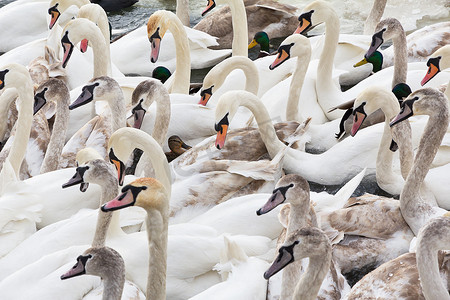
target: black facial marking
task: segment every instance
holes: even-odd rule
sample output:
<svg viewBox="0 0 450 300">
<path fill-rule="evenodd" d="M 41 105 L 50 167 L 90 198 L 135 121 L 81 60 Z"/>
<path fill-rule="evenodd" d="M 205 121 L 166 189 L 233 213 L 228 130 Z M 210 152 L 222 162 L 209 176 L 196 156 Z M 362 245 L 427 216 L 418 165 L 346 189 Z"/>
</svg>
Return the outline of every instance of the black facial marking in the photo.
<svg viewBox="0 0 450 300">
<path fill-rule="evenodd" d="M 94 99 L 94 95 L 93 97 L 95 87 L 99 86 L 99 82 L 95 82 L 95 83 L 90 85 L 86 85 L 82 88 L 82 92 L 79 96 L 69 107 L 70 110 L 74 109 L 78 107 L 86 104 L 90 102 Z"/>
<path fill-rule="evenodd" d="M 81 167 L 77 167 L 74 176 L 66 183 L 62 185 L 62 188 L 65 188 L 79 184 L 85 183 L 84 182 L 84 178 L 83 178 L 85 173 L 89 168 L 89 166 L 83 166 Z M 80 190 L 84 192 L 85 191 L 87 187 L 84 185 L 83 184 L 80 188 Z"/>
<path fill-rule="evenodd" d="M 392 139 L 389 149 L 391 150 L 389 151 L 396 152 L 398 149 L 398 144 Z"/>
<path fill-rule="evenodd" d="M 63 62 L 63 68 L 65 68 L 70 58 L 73 51 L 74 46 L 71 42 L 68 37 L 68 31 L 66 31 L 62 39 L 61 40 L 62 47 L 64 51 L 64 52 L 68 51 L 66 58 Z M 65 45 L 69 45 L 69 49 L 66 49 Z"/>
<path fill-rule="evenodd" d="M 340 139 L 345 133 L 345 129 L 344 127 L 345 121 L 353 114 L 353 110 L 354 109 L 350 108 L 346 110 L 346 111 L 342 117 L 339 125 L 339 129 L 340 129 L 339 133 L 336 133 L 335 136 L 336 139 Z"/>
<path fill-rule="evenodd" d="M 122 188 L 122 193 L 125 193 L 119 197 L 119 200 L 122 200 L 125 196 L 123 195 L 125 195 L 127 191 L 131 191 L 132 194 L 135 201 L 136 201 L 138 195 L 142 190 L 146 190 L 148 188 L 145 186 L 139 186 L 137 187 L 132 185 L 128 185 Z"/>
<path fill-rule="evenodd" d="M 227 114 L 216 124 L 215 125 L 215 129 L 216 131 L 222 133 L 220 134 L 224 133 L 221 131 L 223 130 L 222 125 L 227 125 L 228 127 L 229 123 L 228 118 L 229 113 L 225 113 Z"/>
<path fill-rule="evenodd" d="M 56 4 L 48 9 L 48 14 L 52 15 L 52 12 L 56 12 L 59 13 L 58 9 L 57 8 L 59 3 L 56 3 Z"/>
<path fill-rule="evenodd" d="M 5 76 L 9 71 L 9 69 L 5 69 L 5 70 L 0 71 L 0 90 L 4 88 L 5 84 L 4 79 L 5 81 Z"/>
<path fill-rule="evenodd" d="M 356 112 L 358 112 L 366 116 L 367 115 L 364 110 L 364 106 L 366 105 L 366 102 L 362 102 L 364 103 L 361 103 L 361 105 L 354 109 L 352 113 L 355 117 L 355 121 L 357 121 L 357 117 Z"/>
<path fill-rule="evenodd" d="M 200 92 L 200 96 L 203 98 L 205 95 L 206 94 L 212 95 L 212 89 L 214 86 L 213 84 L 212 86 L 206 89 L 204 89 Z"/>
<path fill-rule="evenodd" d="M 34 110 L 33 115 L 37 113 L 46 103 L 45 92 L 49 89 L 45 88 L 40 92 L 38 93 L 34 96 L 34 107 L 33 105 Z"/>
<path fill-rule="evenodd" d="M 440 68 L 439 66 L 441 58 L 441 56 L 437 56 L 439 57 L 430 58 L 427 62 L 427 66 L 430 67 L 430 64 L 433 64 L 440 72 Z"/>
<path fill-rule="evenodd" d="M 311 10 L 311 11 L 301 14 L 298 18 L 299 23 L 300 21 L 300 28 L 303 24 L 303 20 L 307 20 L 310 24 L 304 30 L 304 32 L 312 26 L 312 22 L 311 21 L 312 15 L 314 12 L 314 10 Z"/>
<path fill-rule="evenodd" d="M 285 195 L 288 189 L 294 187 L 294 184 L 290 183 L 292 184 L 287 185 L 289 186 L 284 186 L 274 189 L 272 193 L 274 194 L 278 192 L 280 192 L 283 197 L 286 198 L 286 196 Z M 273 202 L 275 198 L 273 198 L 272 200 Z"/>
<path fill-rule="evenodd" d="M 158 27 L 151 37 L 149 38 L 151 39 L 149 39 L 152 44 L 153 40 L 154 39 L 156 38 L 161 39 L 159 32 L 160 28 Z"/>
</svg>

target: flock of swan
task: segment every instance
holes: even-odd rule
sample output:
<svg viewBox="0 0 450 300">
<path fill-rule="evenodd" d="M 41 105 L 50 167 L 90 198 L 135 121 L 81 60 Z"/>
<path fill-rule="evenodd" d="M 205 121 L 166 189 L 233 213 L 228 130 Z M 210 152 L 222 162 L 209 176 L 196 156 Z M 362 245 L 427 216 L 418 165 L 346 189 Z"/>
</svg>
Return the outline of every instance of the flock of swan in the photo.
<svg viewBox="0 0 450 300">
<path fill-rule="evenodd" d="M 398 19 L 382 17 L 387 0 L 375 0 L 366 22 L 363 35 L 341 34 L 339 16 L 329 1 L 315 0 L 300 8 L 271 1 L 209 0 L 202 14 L 207 16 L 194 28 L 189 27 L 188 1 L 177 1 L 177 14 L 162 9 L 153 13 L 146 24 L 111 43 L 109 19 L 103 8 L 86 0 L 18 0 L 0 8 L 0 26 L 7 29 L 0 42 L 0 111 L 1 117 L 0 188 L 0 294 L 2 299 L 321 299 L 450 299 L 450 212 L 450 132 L 449 128 L 450 70 L 450 21 L 432 24 L 407 35 Z M 377 185 L 390 197 L 372 194 L 351 197 L 366 175 L 375 175 Z M 191 93 L 191 69 L 212 67 L 204 79 L 200 91 Z M 342 186 L 336 194 L 310 191 L 310 183 Z M 165 81 L 150 77 L 162 65 L 173 74 Z M 269 37 L 286 37 L 275 53 L 269 53 Z M 307 38 L 305 33 L 323 22 L 324 34 Z M 257 60 L 248 59 L 248 48 L 261 47 Z M 9 20 L 22 20 L 9 27 L 2 25 Z"/>
</svg>

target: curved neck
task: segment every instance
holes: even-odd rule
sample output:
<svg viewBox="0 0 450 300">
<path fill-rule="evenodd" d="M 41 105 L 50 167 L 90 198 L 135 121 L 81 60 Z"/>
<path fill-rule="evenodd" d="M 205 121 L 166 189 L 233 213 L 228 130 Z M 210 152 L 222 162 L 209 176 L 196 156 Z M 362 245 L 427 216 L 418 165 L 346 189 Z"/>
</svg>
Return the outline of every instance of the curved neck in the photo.
<svg viewBox="0 0 450 300">
<path fill-rule="evenodd" d="M 174 75 L 174 79 L 170 93 L 174 93 L 189 94 L 190 80 L 190 69 L 191 65 L 190 54 L 190 50 L 187 35 L 183 25 L 179 19 L 173 14 L 166 14 L 170 19 L 168 23 L 169 28 L 168 29 L 172 34 L 175 42 L 176 52 L 176 71 Z"/>
<path fill-rule="evenodd" d="M 407 76 L 407 67 L 408 63 L 407 58 L 407 48 L 406 35 L 403 29 L 396 35 L 396 36 L 392 38 L 393 42 L 394 52 L 394 74 L 392 82 L 392 89 L 396 85 L 400 83 L 405 83 Z"/>
<path fill-rule="evenodd" d="M 149 264 L 147 287 L 147 299 L 152 300 L 165 300 L 166 294 L 166 280 L 167 258 L 168 221 L 169 201 L 167 198 L 166 205 L 163 211 L 147 208 L 146 207 L 147 215 L 146 223 L 149 247 L 149 257 L 151 257 Z"/>
<path fill-rule="evenodd" d="M 278 152 L 284 149 L 285 146 L 278 138 L 270 117 L 265 106 L 261 104 L 257 97 L 238 97 L 239 105 L 243 106 L 249 109 L 253 114 L 258 125 L 259 130 L 262 139 L 266 147 L 271 158 L 275 157 Z M 252 95 L 253 94 L 248 94 L 249 96 Z"/>
<path fill-rule="evenodd" d="M 400 197 L 400 205 L 402 214 L 414 233 L 417 235 L 419 230 L 424 224 L 429 219 L 426 214 L 431 213 L 431 207 L 420 198 L 419 192 L 425 177 L 436 154 L 448 127 L 448 109 L 443 109 L 431 114 L 428 121 L 421 138 L 413 166 L 408 176 Z M 422 215 L 416 217 L 417 212 Z"/>
<path fill-rule="evenodd" d="M 69 119 L 69 112 L 70 96 L 68 90 L 61 90 L 60 96 L 56 101 L 56 110 L 55 119 L 51 136 L 40 171 L 40 174 L 56 170 L 58 167 L 62 150 L 64 146 L 66 133 Z"/>
<path fill-rule="evenodd" d="M 232 18 L 233 37 L 232 46 L 232 56 L 243 56 L 248 57 L 248 32 L 247 17 L 245 8 L 243 0 L 232 0 L 227 2 L 230 7 Z"/>
<path fill-rule="evenodd" d="M 297 300 L 315 300 L 319 291 L 321 285 L 328 271 L 330 266 L 331 256 L 331 249 L 327 249 L 326 253 L 319 256 L 317 255 L 309 257 L 309 263 L 308 267 L 306 271 L 301 277 L 295 289 L 294 295 L 292 299 Z"/>
<path fill-rule="evenodd" d="M 440 274 L 439 270 L 438 253 L 438 247 L 432 243 L 425 243 L 423 239 L 419 245 L 416 254 L 417 266 L 419 273 L 420 279 L 420 283 L 422 287 L 423 293 L 427 300 L 435 300 L 448 299 L 450 298 L 447 289 L 442 280 Z M 432 239 L 425 240 L 432 242 Z"/>
<path fill-rule="evenodd" d="M 401 174 L 405 181 L 412 167 L 414 158 L 414 153 L 412 141 L 412 135 L 411 124 L 408 122 L 401 122 L 392 128 L 391 127 L 391 132 L 394 138 L 398 145 L 399 149 L 399 155 Z"/>
<path fill-rule="evenodd" d="M 16 178 L 19 178 L 20 170 L 21 165 L 24 159 L 31 130 L 33 115 L 33 101 L 34 103 L 33 89 L 31 79 L 28 74 L 24 80 L 20 82 L 21 85 L 16 87 L 18 95 L 18 117 L 16 123 L 16 132 L 14 138 L 14 140 L 7 158 L 11 165 L 16 175 Z"/>
<path fill-rule="evenodd" d="M 111 68 L 110 49 L 109 44 L 106 44 L 105 39 L 102 34 L 101 29 L 92 22 L 86 19 L 77 19 L 70 22 L 77 21 L 77 26 L 79 26 L 84 30 L 81 32 L 75 32 L 77 33 L 73 38 L 72 44 L 76 44 L 85 38 L 89 41 L 89 43 L 93 50 L 94 68 L 94 72 L 93 77 L 106 76 L 111 76 Z"/>
<path fill-rule="evenodd" d="M 112 126 L 113 132 L 120 128 L 125 127 L 126 127 L 126 113 L 125 102 L 124 98 L 123 93 L 119 86 L 117 85 L 112 91 L 112 96 L 108 98 L 108 103 L 111 111 L 112 117 Z"/>
<path fill-rule="evenodd" d="M 301 122 L 304 120 L 299 120 L 298 109 L 301 92 L 307 70 L 309 64 L 310 58 L 311 53 L 310 52 L 302 56 L 297 58 L 297 65 L 292 77 L 289 90 L 289 93 L 286 110 L 286 115 L 287 121 L 297 121 Z"/>
<path fill-rule="evenodd" d="M 92 247 L 101 247 L 105 246 L 105 242 L 109 226 L 114 216 L 115 221 L 113 227 L 118 227 L 114 225 L 119 224 L 119 214 L 116 212 L 102 212 L 98 209 L 98 214 L 96 228 L 92 244 Z M 101 193 L 100 206 L 109 201 L 117 196 L 117 180 L 111 178 L 106 182 L 102 182 L 101 187 Z M 107 179 L 109 176 L 104 176 L 103 178 Z M 111 228 L 114 230 L 116 228 Z"/>
<path fill-rule="evenodd" d="M 380 20 L 384 12 L 385 7 L 387 2 L 387 0 L 374 0 L 374 2 L 371 10 L 364 24 L 364 34 L 367 35 L 372 35 L 375 31 L 376 26 L 377 24 Z"/>
<path fill-rule="evenodd" d="M 104 277 L 104 284 L 102 300 L 118 300 L 122 299 L 122 295 L 124 287 L 125 281 L 125 270 L 124 270 L 119 274 L 115 274 L 111 279 L 109 275 L 108 277 Z"/>
</svg>

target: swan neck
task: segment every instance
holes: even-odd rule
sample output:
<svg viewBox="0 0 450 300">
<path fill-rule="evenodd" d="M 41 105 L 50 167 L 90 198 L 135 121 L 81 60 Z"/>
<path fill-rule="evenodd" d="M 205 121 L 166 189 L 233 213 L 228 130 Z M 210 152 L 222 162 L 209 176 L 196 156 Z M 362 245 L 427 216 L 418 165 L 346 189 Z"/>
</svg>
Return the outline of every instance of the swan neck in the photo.
<svg viewBox="0 0 450 300">
<path fill-rule="evenodd" d="M 115 218 L 114 222 L 118 222 L 113 226 L 120 226 L 118 221 L 119 215 L 117 212 L 102 212 L 98 209 L 98 214 L 96 228 L 92 244 L 92 247 L 101 247 L 105 246 L 105 242 L 109 226 L 114 215 Z M 109 201 L 117 196 L 117 182 L 114 182 L 114 180 L 110 180 L 109 182 L 101 185 L 102 190 L 101 193 L 100 206 Z"/>
<path fill-rule="evenodd" d="M 112 119 L 112 127 L 113 131 L 115 131 L 120 128 L 125 127 L 126 127 L 126 113 L 125 102 L 124 98 L 123 93 L 119 86 L 117 85 L 116 89 L 115 87 L 115 92 L 113 92 L 113 97 L 109 98 L 109 99 L 108 103 L 111 111 Z"/>
<path fill-rule="evenodd" d="M 102 300 L 121 300 L 125 282 L 125 270 L 121 268 L 120 270 L 116 268 L 117 272 L 113 274 L 109 274 L 103 278 L 104 280 L 104 286 Z"/>
<path fill-rule="evenodd" d="M 171 14 L 169 18 L 170 18 L 169 26 L 168 30 L 172 33 L 175 43 L 176 53 L 176 71 L 174 75 L 174 80 L 172 86 L 171 93 L 189 94 L 190 78 L 190 70 L 191 64 L 190 51 L 189 44 L 186 32 L 182 23 L 176 16 Z"/>
<path fill-rule="evenodd" d="M 442 109 L 441 111 L 431 114 L 420 140 L 418 150 L 412 167 L 400 196 L 400 203 L 402 214 L 406 219 L 410 219 L 412 215 L 420 211 L 430 211 L 425 207 L 428 203 L 421 199 L 419 195 L 420 188 L 429 170 L 431 164 L 436 154 L 448 127 L 448 109 Z M 414 224 L 410 223 L 418 218 L 414 218 L 407 222 L 416 235 L 423 224 Z M 425 221 L 424 217 L 419 219 Z"/>
<path fill-rule="evenodd" d="M 426 240 L 422 239 L 422 240 L 418 247 L 416 254 L 417 265 L 419 273 L 420 281 L 424 295 L 427 300 L 434 300 L 449 299 L 449 295 L 447 289 L 444 284 L 439 273 L 438 250 L 435 245 L 434 245 L 427 242 L 432 240 Z"/>
<path fill-rule="evenodd" d="M 176 3 L 176 16 L 180 19 L 181 23 L 185 26 L 190 27 L 189 7 L 189 1 L 187 0 L 177 0 Z"/>
<path fill-rule="evenodd" d="M 331 256 L 331 249 L 327 249 L 325 255 L 315 256 L 311 256 L 309 259 L 309 263 L 308 267 L 306 271 L 301 277 L 297 285 L 296 286 L 293 299 L 296 300 L 312 300 L 316 299 L 318 293 L 321 285 L 328 271 L 330 266 Z"/>
<path fill-rule="evenodd" d="M 333 64 L 336 51 L 339 39 L 340 21 L 335 13 L 330 13 L 326 21 L 325 26 L 326 26 L 324 47 L 320 56 L 317 72 L 318 81 L 326 81 L 323 83 L 330 84 L 334 84 L 332 80 L 332 76 Z"/>
<path fill-rule="evenodd" d="M 384 12 L 387 1 L 388 0 L 375 0 L 373 4 L 372 8 L 364 24 L 364 34 L 367 35 L 372 35 L 375 31 L 376 26 L 377 24 L 380 20 Z"/>
<path fill-rule="evenodd" d="M 167 134 L 170 121 L 171 107 L 170 101 L 170 97 L 166 89 L 162 85 L 160 89 L 160 94 L 156 98 L 156 102 L 157 106 L 156 111 L 155 125 L 152 132 L 152 136 L 161 147 L 164 144 Z M 151 96 L 149 92 L 148 97 Z"/>
<path fill-rule="evenodd" d="M 109 44 L 107 44 L 100 30 L 96 25 L 92 24 L 94 30 L 90 30 L 86 31 L 86 37 L 91 45 L 93 52 L 94 68 L 94 72 L 93 77 L 108 76 L 112 76 L 111 65 L 110 53 L 110 49 Z"/>
<path fill-rule="evenodd" d="M 412 142 L 412 135 L 411 126 L 409 122 L 401 122 L 397 125 L 401 126 L 394 126 L 394 128 L 391 128 L 391 132 L 395 134 L 397 138 L 395 138 L 399 148 L 399 155 L 401 174 L 405 181 L 412 167 L 414 158 L 414 154 Z"/>
<path fill-rule="evenodd" d="M 290 85 L 288 100 L 286 110 L 286 115 L 287 121 L 294 121 L 303 122 L 299 118 L 298 109 L 300 98 L 302 88 L 310 59 L 310 52 L 301 57 L 297 57 L 297 65 L 295 70 L 292 76 L 292 79 Z"/>
<path fill-rule="evenodd" d="M 278 138 L 270 117 L 265 107 L 257 100 L 252 101 L 248 98 L 241 98 L 241 105 L 247 107 L 253 114 L 258 125 L 259 130 L 262 139 L 266 147 L 271 158 L 275 157 L 278 152 L 284 149 L 285 146 Z"/>
<path fill-rule="evenodd" d="M 401 30 L 397 36 L 393 38 L 394 54 L 394 74 L 392 82 L 392 89 L 396 85 L 400 83 L 406 83 L 407 73 L 407 67 L 408 63 L 407 58 L 407 48 L 406 35 L 404 31 L 405 30 Z"/>
<path fill-rule="evenodd" d="M 65 138 L 67 130 L 69 117 L 69 110 L 70 96 L 68 90 L 65 90 L 56 101 L 56 110 L 55 119 L 51 136 L 40 171 L 41 174 L 52 171 L 58 169 L 61 153 L 65 143 Z"/>
<path fill-rule="evenodd" d="M 166 199 L 167 204 L 163 211 L 146 208 L 147 216 L 146 222 L 149 247 L 149 256 L 150 258 L 149 263 L 147 287 L 147 299 L 152 300 L 165 300 L 166 294 L 166 280 L 167 258 L 168 223 L 168 211 L 169 209 L 168 200 Z"/>
<path fill-rule="evenodd" d="M 243 56 L 248 57 L 248 33 L 247 16 L 244 4 L 244 2 L 240 0 L 233 0 L 228 2 L 230 7 L 232 18 L 233 37 L 232 46 L 232 56 Z"/>
<path fill-rule="evenodd" d="M 18 95 L 18 117 L 16 123 L 16 132 L 13 143 L 7 158 L 10 162 L 16 174 L 16 178 L 19 178 L 20 170 L 21 165 L 24 159 L 31 130 L 33 115 L 33 100 L 34 102 L 33 89 L 31 83 L 31 79 L 27 78 L 30 80 L 25 80 L 21 85 L 16 87 Z"/>
</svg>

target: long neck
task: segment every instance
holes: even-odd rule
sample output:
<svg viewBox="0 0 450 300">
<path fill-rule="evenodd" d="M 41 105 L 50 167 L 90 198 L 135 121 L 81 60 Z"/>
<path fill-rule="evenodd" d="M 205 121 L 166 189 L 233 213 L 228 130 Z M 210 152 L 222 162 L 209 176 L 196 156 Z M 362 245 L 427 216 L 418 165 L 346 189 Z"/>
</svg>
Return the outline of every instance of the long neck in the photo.
<svg viewBox="0 0 450 300">
<path fill-rule="evenodd" d="M 169 24 L 169 30 L 172 34 L 175 41 L 176 53 L 176 71 L 174 75 L 174 79 L 171 91 L 173 93 L 189 94 L 190 80 L 190 66 L 191 68 L 190 50 L 187 35 L 183 25 L 179 19 L 175 15 L 171 14 L 172 15 L 168 15 L 170 19 Z"/>
<path fill-rule="evenodd" d="M 65 138 L 68 124 L 69 116 L 69 111 L 68 106 L 70 102 L 70 96 L 67 90 L 63 91 L 56 103 L 57 107 L 52 133 L 43 162 L 41 167 L 40 174 L 56 170 L 58 167 L 62 150 L 64 146 Z"/>
<path fill-rule="evenodd" d="M 113 216 L 117 219 L 115 220 L 118 221 L 119 214 L 116 212 L 109 212 L 105 213 L 98 210 L 98 215 L 96 229 L 92 243 L 92 247 L 101 247 L 105 246 L 105 242 L 109 226 L 112 220 Z M 101 193 L 100 206 L 117 196 L 117 183 L 113 180 L 109 180 L 109 182 L 102 183 L 101 187 L 102 189 Z"/>
<path fill-rule="evenodd" d="M 243 56 L 248 57 L 248 32 L 247 17 L 245 8 L 243 0 L 232 0 L 227 2 L 230 7 L 232 18 L 233 35 L 232 48 L 232 56 Z"/>
<path fill-rule="evenodd" d="M 301 57 L 297 57 L 297 65 L 292 77 L 290 85 L 289 94 L 286 110 L 286 115 L 287 121 L 298 121 L 300 122 L 304 120 L 299 120 L 298 109 L 300 96 L 303 84 L 307 70 L 310 59 L 311 53 L 309 52 Z"/>
<path fill-rule="evenodd" d="M 413 166 L 408 176 L 400 197 L 400 203 L 402 214 L 415 234 L 417 235 L 418 231 L 428 219 L 426 214 L 431 213 L 431 209 L 426 204 L 419 196 L 419 191 L 421 186 L 446 132 L 448 125 L 448 110 L 442 109 L 429 117 L 427 124 L 421 138 Z M 416 214 L 422 214 L 417 217 Z"/>
<path fill-rule="evenodd" d="M 31 80 L 28 75 L 28 80 L 21 81 L 21 86 L 16 87 L 19 99 L 18 118 L 16 124 L 16 132 L 13 143 L 7 158 L 8 159 L 16 175 L 19 179 L 20 169 L 21 165 L 25 156 L 26 151 L 31 129 L 33 116 L 33 90 Z"/>
<path fill-rule="evenodd" d="M 329 10 L 328 18 L 325 23 L 326 28 L 325 39 L 323 50 L 320 56 L 317 72 L 318 83 L 321 83 L 321 85 L 334 85 L 332 78 L 333 63 L 336 51 L 339 38 L 340 24 L 338 17 L 334 11 Z"/>
<path fill-rule="evenodd" d="M 147 213 L 147 219 L 146 219 L 149 248 L 149 257 L 151 258 L 149 264 L 147 287 L 147 299 L 152 300 L 165 300 L 166 292 L 166 279 L 167 257 L 168 222 L 168 213 L 169 207 L 168 202 L 163 212 L 153 209 L 146 209 Z"/>
<path fill-rule="evenodd" d="M 104 283 L 103 293 L 102 300 L 118 300 L 122 299 L 122 293 L 124 288 L 125 280 L 125 270 L 118 270 L 116 267 L 114 274 L 107 274 L 110 276 L 107 276 L 103 277 Z"/>
<path fill-rule="evenodd" d="M 284 149 L 285 145 L 279 140 L 277 136 L 269 115 L 265 107 L 259 102 L 257 98 L 242 97 L 240 100 L 240 105 L 247 107 L 253 114 L 258 125 L 259 130 L 262 139 L 266 147 L 271 158 L 275 157 L 278 152 Z"/>
<path fill-rule="evenodd" d="M 99 28 L 93 23 L 89 21 L 88 30 L 85 31 L 85 36 L 81 38 L 87 38 L 93 50 L 94 62 L 94 72 L 93 77 L 106 76 L 111 76 L 112 74 L 111 68 L 110 49 L 109 44 L 107 44 Z"/>
<path fill-rule="evenodd" d="M 168 163 L 164 153 L 162 149 L 157 142 L 153 139 L 148 137 L 148 134 L 139 130 L 134 130 L 133 132 L 135 136 L 134 139 L 136 147 L 144 151 L 144 153 L 147 153 L 149 157 L 155 172 L 155 178 L 162 183 L 169 194 L 168 198 L 170 199 L 171 185 L 171 175 Z"/>
<path fill-rule="evenodd" d="M 281 299 L 292 299 L 295 287 L 301 277 L 302 271 L 302 260 L 292 262 L 283 269 L 282 279 L 282 283 L 283 289 L 281 293 Z M 286 236 L 288 236 L 293 232 L 302 228 L 306 226 L 307 222 L 306 219 L 309 212 L 309 203 L 308 206 L 296 204 L 291 203 L 289 217 L 289 223 L 287 229 Z"/>
<path fill-rule="evenodd" d="M 305 273 L 301 277 L 295 289 L 293 300 L 312 300 L 316 299 L 321 285 L 328 271 L 330 266 L 331 256 L 331 249 L 328 249 L 326 253 L 323 255 L 318 256 L 318 255 L 310 257 L 308 267 Z"/>
<path fill-rule="evenodd" d="M 180 20 L 184 26 L 190 27 L 189 7 L 189 1 L 187 0 L 177 0 L 176 3 L 176 15 Z"/>
<path fill-rule="evenodd" d="M 171 108 L 170 97 L 166 89 L 161 85 L 160 94 L 156 98 L 157 109 L 156 114 L 155 124 L 154 128 L 152 132 L 152 136 L 158 143 L 158 144 L 162 146 L 166 139 L 167 134 L 170 121 Z"/>
<path fill-rule="evenodd" d="M 126 126 L 126 115 L 125 102 L 124 98 L 123 93 L 119 86 L 118 85 L 114 88 L 115 92 L 112 93 L 112 96 L 108 98 L 108 101 L 111 112 L 112 118 L 112 128 L 114 132 L 118 129 Z"/>
<path fill-rule="evenodd" d="M 401 31 L 393 38 L 394 54 L 394 74 L 392 82 L 392 89 L 396 85 L 400 83 L 405 83 L 407 75 L 407 64 L 408 66 L 407 57 L 407 51 L 406 34 L 402 28 Z"/>
<path fill-rule="evenodd" d="M 449 299 L 449 295 L 446 287 L 440 275 L 439 271 L 438 254 L 438 250 L 435 245 L 427 243 L 422 243 L 425 241 L 423 239 L 416 253 L 417 265 L 419 273 L 420 279 L 420 283 L 422 287 L 424 296 L 428 300 L 434 300 Z M 431 238 L 430 241 L 434 241 Z"/>
<path fill-rule="evenodd" d="M 400 109 L 398 102 L 393 95 L 386 96 L 383 98 L 385 106 L 383 104 L 382 110 L 385 115 L 385 118 L 383 134 L 381 139 L 377 157 L 376 166 L 376 174 L 377 182 L 386 182 L 387 184 L 391 183 L 396 180 L 402 180 L 399 178 L 395 178 L 397 177 L 392 170 L 392 166 L 394 154 L 389 148 L 392 140 L 391 128 L 390 129 L 389 123 L 392 118 L 397 115 Z M 410 122 L 401 122 L 400 127 L 394 127 L 392 130 L 396 130 L 401 135 L 403 127 L 408 126 L 405 124 Z M 405 151 L 405 144 L 403 139 L 399 141 L 396 141 L 403 151 Z M 412 151 L 412 147 L 410 150 Z"/>
<path fill-rule="evenodd" d="M 384 12 L 385 6 L 386 6 L 387 0 L 374 0 L 374 2 L 371 10 L 365 22 L 364 27 L 364 34 L 367 35 L 372 35 L 375 31 L 375 29 L 377 24 L 380 20 Z"/>
</svg>

